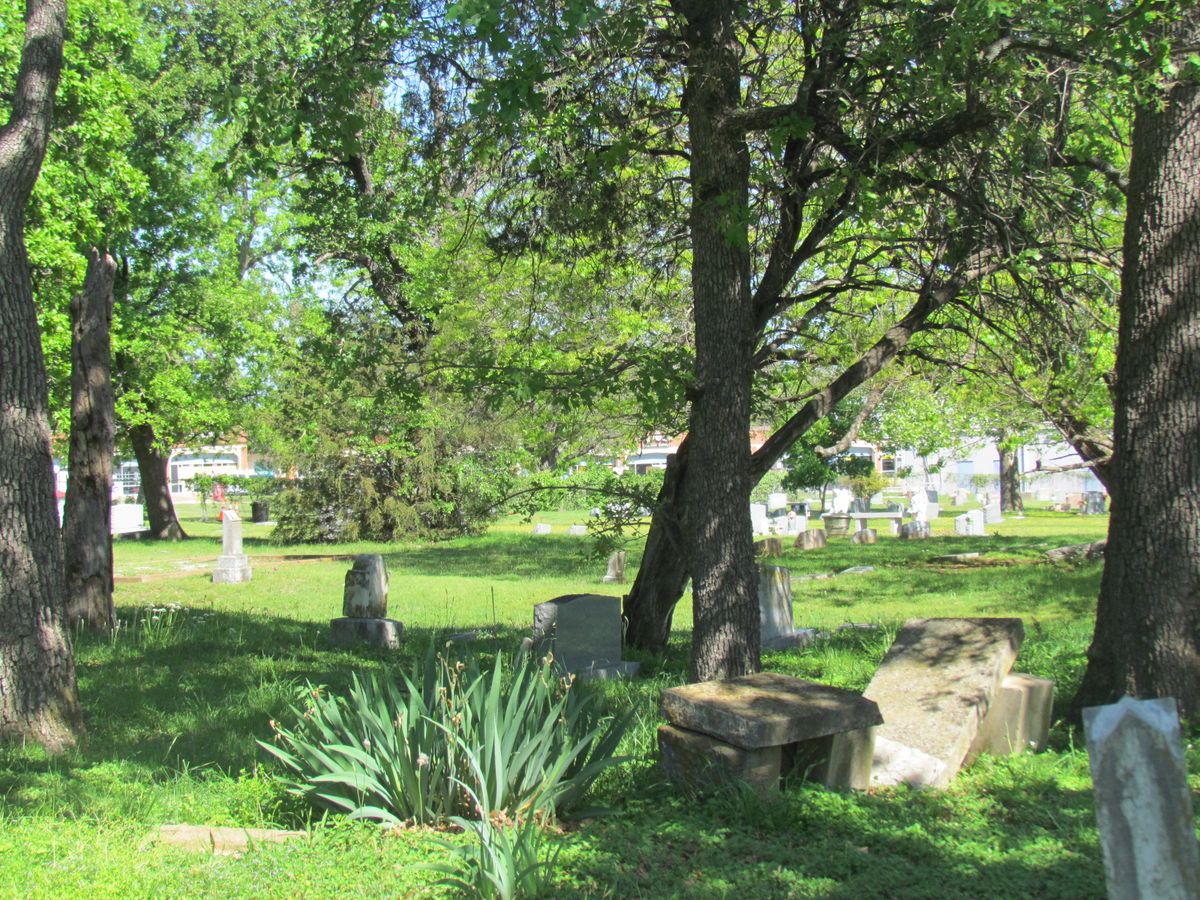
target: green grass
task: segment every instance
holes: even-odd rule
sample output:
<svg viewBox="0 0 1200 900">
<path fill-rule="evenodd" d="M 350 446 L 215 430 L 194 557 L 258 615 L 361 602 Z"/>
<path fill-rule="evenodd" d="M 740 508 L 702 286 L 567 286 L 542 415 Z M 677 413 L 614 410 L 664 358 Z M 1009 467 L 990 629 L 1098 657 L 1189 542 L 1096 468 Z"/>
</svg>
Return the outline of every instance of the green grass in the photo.
<svg viewBox="0 0 1200 900">
<path fill-rule="evenodd" d="M 420 829 L 397 832 L 320 817 L 283 790 L 279 768 L 255 746 L 308 682 L 342 688 L 356 669 L 379 669 L 396 660 L 381 652 L 334 650 L 326 643 L 327 622 L 339 614 L 346 560 L 280 560 L 378 551 L 386 556 L 391 578 L 389 613 L 407 625 L 404 664 L 453 631 L 484 629 L 480 653 L 512 648 L 528 628 L 533 603 L 571 591 L 619 594 L 623 587 L 602 584 L 603 564 L 585 559 L 586 539 L 565 535 L 565 524 L 586 521 L 585 513 L 550 513 L 554 534 L 534 538 L 529 523 L 504 521 L 482 536 L 437 544 L 280 547 L 269 543 L 269 527 L 245 524 L 246 545 L 255 573 L 250 585 L 212 585 L 209 574 L 219 548 L 219 524 L 198 521 L 198 508 L 183 510 L 190 540 L 177 544 L 122 540 L 116 543 L 117 574 L 149 579 L 117 584 L 116 598 L 124 627 L 112 638 L 76 635 L 77 664 L 89 735 L 80 750 L 52 760 L 33 748 L 0 748 L 0 896 L 68 897 L 437 895 L 420 863 L 445 858 Z M 1057 723 L 1047 753 L 978 762 L 945 793 L 834 793 L 796 783 L 768 802 L 733 790 L 705 798 L 684 797 L 661 781 L 654 764 L 660 690 L 684 682 L 692 611 L 685 597 L 667 657 L 645 660 L 642 678 L 603 686 L 613 706 L 635 708 L 635 724 L 621 749 L 635 761 L 601 776 L 594 798 L 612 814 L 566 827 L 555 888 L 562 895 L 704 897 L 872 897 L 1103 896 L 1103 879 L 1082 738 Z M 1028 633 L 1016 668 L 1058 680 L 1058 703 L 1067 701 L 1082 672 L 1101 566 L 1053 566 L 1040 560 L 1045 548 L 1102 537 L 1105 519 L 1042 512 L 1006 522 L 983 540 L 948 536 L 949 510 L 930 541 L 901 542 L 884 535 L 875 546 L 856 546 L 838 537 L 823 551 L 788 550 L 779 562 L 792 569 L 796 623 L 832 630 L 848 621 L 881 627 L 843 630 L 800 650 L 766 654 L 766 668 L 862 689 L 904 618 L 933 615 L 1020 615 Z M 302 828 L 307 839 L 230 858 L 142 845 L 155 826 L 177 823 Z M 985 550 L 977 564 L 935 563 L 936 555 Z M 877 566 L 873 573 L 803 580 L 860 564 Z M 1200 772 L 1200 757 L 1189 751 L 1191 772 Z"/>
</svg>

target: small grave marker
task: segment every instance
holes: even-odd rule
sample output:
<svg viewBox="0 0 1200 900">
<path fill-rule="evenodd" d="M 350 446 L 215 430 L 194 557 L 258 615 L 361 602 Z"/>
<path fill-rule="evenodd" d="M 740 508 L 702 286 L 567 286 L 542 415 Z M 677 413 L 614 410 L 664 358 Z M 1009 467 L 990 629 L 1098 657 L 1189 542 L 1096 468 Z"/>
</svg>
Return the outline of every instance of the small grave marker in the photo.
<svg viewBox="0 0 1200 900">
<path fill-rule="evenodd" d="M 242 522 L 236 511 L 232 509 L 224 510 L 222 529 L 222 553 L 219 557 L 212 576 L 213 583 L 235 583 L 250 582 L 252 575 L 252 571 L 247 558 L 243 551 L 242 534 Z"/>
<path fill-rule="evenodd" d="M 522 644 L 523 649 L 541 655 L 551 653 L 555 661 L 564 671 L 585 678 L 615 678 L 635 675 L 641 665 L 637 662 L 621 660 L 622 640 L 622 622 L 619 598 L 592 594 L 564 595 L 536 605 L 534 611 L 533 635 Z"/>
</svg>

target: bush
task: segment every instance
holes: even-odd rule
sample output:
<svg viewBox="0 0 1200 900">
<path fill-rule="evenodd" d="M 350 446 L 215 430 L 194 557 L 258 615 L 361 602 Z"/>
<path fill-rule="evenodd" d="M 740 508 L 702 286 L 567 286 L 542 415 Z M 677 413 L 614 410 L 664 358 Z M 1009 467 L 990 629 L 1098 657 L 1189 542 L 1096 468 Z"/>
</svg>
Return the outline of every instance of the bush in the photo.
<svg viewBox="0 0 1200 900">
<path fill-rule="evenodd" d="M 627 722 L 604 714 L 597 694 L 556 675 L 549 662 L 518 661 L 507 674 L 502 656 L 487 670 L 437 656 L 395 679 L 356 674 L 348 696 L 342 698 L 308 687 L 306 709 L 292 709 L 296 722 L 292 730 L 273 722 L 276 744 L 259 743 L 299 777 L 288 788 L 318 805 L 362 818 L 393 824 L 409 821 L 427 824 L 480 813 L 478 798 L 485 797 L 490 813 L 525 819 L 536 809 L 549 816 L 576 808 L 599 772 L 619 761 L 613 755 Z"/>
</svg>

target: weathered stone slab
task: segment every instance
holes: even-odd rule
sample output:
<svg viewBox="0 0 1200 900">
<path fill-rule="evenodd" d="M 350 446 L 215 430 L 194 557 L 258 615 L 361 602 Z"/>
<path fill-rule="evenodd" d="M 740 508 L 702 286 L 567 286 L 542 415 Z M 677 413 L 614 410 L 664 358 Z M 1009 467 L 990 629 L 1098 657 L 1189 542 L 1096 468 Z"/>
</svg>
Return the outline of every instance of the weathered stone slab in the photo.
<svg viewBox="0 0 1200 900">
<path fill-rule="evenodd" d="M 1041 751 L 1045 746 L 1050 726 L 1055 682 L 1021 673 L 1010 673 L 1002 682 L 1000 689 L 991 704 L 968 754 L 968 761 L 983 753 L 996 756 L 1018 754 L 1028 750 Z"/>
<path fill-rule="evenodd" d="M 892 786 L 902 783 L 915 788 L 938 787 L 947 768 L 942 761 L 922 751 L 880 736 L 877 728 L 875 738 L 870 782 L 876 786 Z"/>
<path fill-rule="evenodd" d="M 364 644 L 385 649 L 398 649 L 403 639 L 404 627 L 399 621 L 383 618 L 341 617 L 330 621 L 330 641 L 335 646 L 352 646 Z"/>
<path fill-rule="evenodd" d="M 766 557 L 778 557 L 783 555 L 783 541 L 777 537 L 768 537 L 755 543 L 754 547 L 756 556 L 761 558 Z"/>
<path fill-rule="evenodd" d="M 1000 502 L 996 501 L 985 505 L 982 511 L 985 525 L 995 524 L 999 524 L 1003 522 L 1002 512 Z"/>
<path fill-rule="evenodd" d="M 156 844 L 179 847 L 188 850 L 208 852 L 218 855 L 234 855 L 246 852 L 258 845 L 269 843 L 280 843 L 306 837 L 304 832 L 273 829 L 244 828 L 178 824 L 162 825 L 147 838 L 146 844 Z"/>
<path fill-rule="evenodd" d="M 774 673 L 760 673 L 727 680 L 698 683 L 664 690 L 660 707 L 670 723 L 679 727 L 708 734 L 745 749 L 751 749 L 796 743 L 843 732 L 868 728 L 881 724 L 882 720 L 877 705 L 854 692 Z"/>
<path fill-rule="evenodd" d="M 902 778 L 903 783 L 944 788 L 960 769 L 991 703 L 1013 663 L 1024 635 L 1021 619 L 1012 618 L 912 619 L 902 628 L 863 695 L 877 702 L 885 723 L 876 740 L 878 758 L 882 741 L 890 741 L 917 750 L 942 763 L 942 771 L 917 782 Z M 872 780 L 879 784 L 898 783 L 885 780 L 886 763 L 881 759 Z"/>
<path fill-rule="evenodd" d="M 665 775 L 672 781 L 695 790 L 711 789 L 732 780 L 741 781 L 763 793 L 777 789 L 781 775 L 782 747 L 777 746 L 753 749 L 740 748 L 707 735 L 669 725 L 661 725 L 658 731 L 660 763 Z"/>
<path fill-rule="evenodd" d="M 827 546 L 827 542 L 826 533 L 822 530 L 807 530 L 799 534 L 793 546 L 800 549 L 807 550 L 819 549 Z"/>
<path fill-rule="evenodd" d="M 866 574 L 875 571 L 875 566 L 863 565 L 865 566 L 853 566 L 840 571 L 838 574 L 843 575 L 847 575 Z"/>
<path fill-rule="evenodd" d="M 592 594 L 579 594 L 560 597 L 534 606 L 533 636 L 530 645 L 539 654 L 552 653 L 555 661 L 565 672 L 591 678 L 611 678 L 635 674 L 640 664 L 621 660 L 622 638 L 622 622 L 619 598 Z"/>
<path fill-rule="evenodd" d="M 763 649 L 784 649 L 801 646 L 811 641 L 815 633 L 813 629 L 796 630 L 794 626 L 793 603 L 790 581 L 790 572 L 786 567 L 770 566 L 760 566 L 758 573 L 757 593 L 760 611 L 760 641 Z"/>
<path fill-rule="evenodd" d="M 544 523 L 538 523 L 533 526 L 532 533 L 535 536 L 543 536 L 551 534 L 552 528 L 550 524 Z"/>
<path fill-rule="evenodd" d="M 878 533 L 876 529 L 872 528 L 860 530 L 853 533 L 851 537 L 851 543 L 856 544 L 876 544 L 878 537 Z"/>
<path fill-rule="evenodd" d="M 1109 898 L 1154 898 L 1158 900 L 1192 900 L 1200 895 L 1200 863 L 1181 731 L 1175 701 L 1169 697 L 1142 701 L 1125 696 L 1115 704 L 1082 710 Z"/>
<path fill-rule="evenodd" d="M 844 732 L 785 747 L 784 770 L 804 775 L 807 779 L 833 789 L 867 790 L 870 786 L 876 729 L 875 727 Z"/>
<path fill-rule="evenodd" d="M 574 524 L 568 527 L 567 534 L 571 536 L 586 536 L 587 532 L 587 528 L 586 525 L 578 524 Z"/>
<path fill-rule="evenodd" d="M 376 554 L 361 554 L 355 556 L 352 568 L 346 572 L 344 584 L 343 615 L 347 617 L 360 618 L 385 618 L 387 613 L 388 587 L 388 574 L 382 555 Z"/>
<path fill-rule="evenodd" d="M 931 528 L 928 521 L 914 521 L 899 526 L 898 537 L 903 540 L 928 539 L 931 535 Z"/>
<path fill-rule="evenodd" d="M 979 552 L 969 552 L 963 553 L 934 556 L 929 560 L 932 562 L 948 562 L 953 563 L 962 562 L 979 559 L 981 555 Z"/>
</svg>

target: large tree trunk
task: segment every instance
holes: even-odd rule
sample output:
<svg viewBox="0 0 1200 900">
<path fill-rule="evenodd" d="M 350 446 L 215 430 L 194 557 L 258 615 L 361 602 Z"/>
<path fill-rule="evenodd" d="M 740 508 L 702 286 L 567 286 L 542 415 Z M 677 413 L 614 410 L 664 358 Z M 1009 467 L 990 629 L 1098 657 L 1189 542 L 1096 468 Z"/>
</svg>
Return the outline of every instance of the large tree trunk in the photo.
<svg viewBox="0 0 1200 900">
<path fill-rule="evenodd" d="M 997 441 L 999 460 L 1000 501 L 1002 511 L 1017 513 L 1023 513 L 1023 502 L 1020 489 L 1020 478 L 1021 474 L 1018 464 L 1019 456 L 1015 449 L 1008 447 L 1003 438 Z"/>
<path fill-rule="evenodd" d="M 1110 467 L 1111 518 L 1094 637 L 1088 653 L 1088 667 L 1073 708 L 1108 703 L 1125 694 L 1141 697 L 1174 697 L 1187 717 L 1200 714 L 1200 389 L 1200 83 L 1181 79 L 1166 90 L 1161 105 L 1153 99 L 1138 110 L 1134 123 L 1120 303 L 1113 458 Z M 1176 46 L 1193 47 L 1200 38 L 1200 9 L 1191 9 L 1173 27 Z"/>
<path fill-rule="evenodd" d="M 146 422 L 130 428 L 130 438 L 139 469 L 141 498 L 146 508 L 152 534 L 157 538 L 172 541 L 187 538 L 178 520 L 170 492 L 167 471 L 167 457 L 163 455 L 152 426 Z"/>
<path fill-rule="evenodd" d="M 689 433 L 689 464 L 682 486 L 683 518 L 693 586 L 693 635 L 690 674 L 697 681 L 727 678 L 760 670 L 760 636 L 749 506 L 749 439 L 754 330 L 747 217 L 749 190 L 749 156 L 744 137 L 730 126 L 731 115 L 740 105 L 740 74 L 732 2 L 713 0 L 674 3 L 686 20 L 687 78 L 684 101 L 690 144 L 692 283 L 696 351 Z"/>
<path fill-rule="evenodd" d="M 64 586 L 61 542 L 56 511 L 46 375 L 24 239 L 24 211 L 44 157 L 51 121 L 54 94 L 61 66 L 66 10 L 62 0 L 32 0 L 27 4 L 25 40 L 10 120 L 0 131 L 0 738 L 35 741 L 53 753 L 73 746 L 82 727 L 71 647 L 64 625 Z"/>
<path fill-rule="evenodd" d="M 108 632 L 114 625 L 112 540 L 110 527 L 114 429 L 114 404 L 111 377 L 110 333 L 116 263 L 106 251 L 91 249 L 84 287 L 71 303 L 72 329 L 72 412 L 69 457 L 69 475 L 63 526 L 68 622 L 83 621 L 92 629 Z"/>
<path fill-rule="evenodd" d="M 688 563 L 680 524 L 688 501 L 680 486 L 686 482 L 689 465 L 685 451 L 689 436 L 669 464 L 666 478 L 652 517 L 645 550 L 638 574 L 624 603 L 624 613 L 628 621 L 626 640 L 630 646 L 660 654 L 666 649 L 673 612 L 687 582 Z M 811 428 L 852 391 L 875 376 L 890 363 L 934 314 L 953 298 L 970 277 L 969 273 L 958 273 L 937 286 L 929 286 L 904 317 L 891 327 L 866 353 L 796 411 L 750 458 L 750 488 L 757 484 L 770 468 Z M 749 491 L 744 501 L 748 511 Z"/>
</svg>

